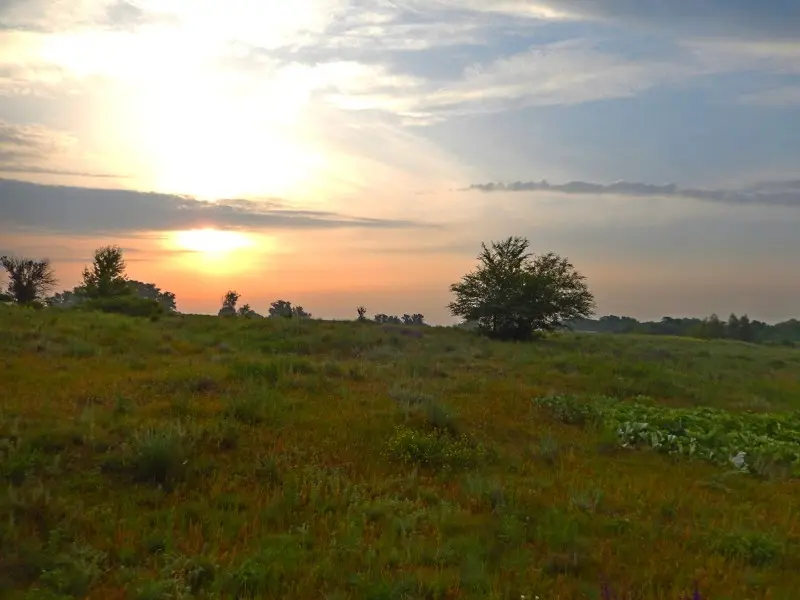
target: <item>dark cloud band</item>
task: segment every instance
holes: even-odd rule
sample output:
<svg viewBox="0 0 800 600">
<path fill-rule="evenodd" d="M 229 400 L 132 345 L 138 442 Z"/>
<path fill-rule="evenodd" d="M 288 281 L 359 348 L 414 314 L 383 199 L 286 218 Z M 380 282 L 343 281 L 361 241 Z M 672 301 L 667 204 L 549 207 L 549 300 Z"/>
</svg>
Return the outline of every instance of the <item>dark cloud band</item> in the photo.
<svg viewBox="0 0 800 600">
<path fill-rule="evenodd" d="M 404 228 L 431 227 L 430 224 L 410 221 L 354 217 L 332 212 L 291 209 L 276 201 L 260 201 L 236 199 L 206 202 L 183 196 L 123 190 L 44 185 L 0 178 L 0 227 L 7 229 L 28 229 L 69 234 L 89 234 L 110 232 L 166 231 L 208 226 L 216 227 L 258 229 Z"/>
<path fill-rule="evenodd" d="M 647 197 L 648 196 L 672 196 L 734 204 L 756 204 L 766 206 L 800 207 L 800 180 L 774 181 L 758 183 L 738 190 L 680 188 L 674 184 L 660 185 L 620 181 L 609 185 L 579 181 L 573 181 L 563 184 L 550 184 L 546 180 L 508 183 L 492 182 L 471 185 L 461 191 L 500 192 L 540 192 L 544 191 L 580 195 L 602 194 Z"/>
</svg>

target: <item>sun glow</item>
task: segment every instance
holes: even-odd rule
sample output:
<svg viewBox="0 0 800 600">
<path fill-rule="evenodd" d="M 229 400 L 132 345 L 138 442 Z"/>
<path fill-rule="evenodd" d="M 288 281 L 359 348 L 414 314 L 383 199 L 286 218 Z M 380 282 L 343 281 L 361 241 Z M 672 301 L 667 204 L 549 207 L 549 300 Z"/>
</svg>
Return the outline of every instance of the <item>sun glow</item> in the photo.
<svg viewBox="0 0 800 600">
<path fill-rule="evenodd" d="M 178 249 L 187 251 L 213 255 L 221 255 L 252 246 L 251 240 L 244 234 L 233 231 L 218 230 L 210 228 L 174 232 L 172 239 L 173 245 Z"/>
<path fill-rule="evenodd" d="M 255 238 L 252 235 L 235 231 L 210 228 L 205 228 L 172 232 L 163 242 L 165 248 L 172 251 L 170 261 L 172 267 L 180 270 L 199 272 L 209 275 L 223 275 L 246 271 L 253 268 L 254 262 L 263 258 L 263 252 L 269 253 L 271 246 L 269 239 Z"/>
</svg>

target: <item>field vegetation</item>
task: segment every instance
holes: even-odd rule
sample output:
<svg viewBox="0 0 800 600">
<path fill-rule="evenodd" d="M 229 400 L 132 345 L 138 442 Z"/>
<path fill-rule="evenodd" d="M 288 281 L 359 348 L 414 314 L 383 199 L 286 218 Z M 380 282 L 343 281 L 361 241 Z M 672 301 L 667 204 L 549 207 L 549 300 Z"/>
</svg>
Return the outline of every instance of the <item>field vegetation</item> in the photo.
<svg viewBox="0 0 800 600">
<path fill-rule="evenodd" d="M 696 588 L 704 599 L 794 599 L 800 582 L 800 495 L 797 488 L 800 391 L 800 351 L 793 348 L 662 336 L 557 333 L 528 343 L 492 341 L 460 329 L 289 318 L 262 319 L 170 314 L 142 318 L 96 311 L 0 305 L 0 598 L 21 599 L 325 598 L 330 599 L 474 598 L 562 600 L 581 598 L 690 599 Z"/>
</svg>

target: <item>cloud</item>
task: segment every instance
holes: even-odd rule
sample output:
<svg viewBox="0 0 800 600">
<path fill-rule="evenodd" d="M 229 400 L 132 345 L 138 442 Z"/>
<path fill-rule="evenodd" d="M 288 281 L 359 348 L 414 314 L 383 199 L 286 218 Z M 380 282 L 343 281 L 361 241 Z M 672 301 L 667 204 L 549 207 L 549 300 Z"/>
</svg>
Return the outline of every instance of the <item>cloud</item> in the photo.
<svg viewBox="0 0 800 600">
<path fill-rule="evenodd" d="M 93 76 L 164 88 L 179 72 L 181 79 L 201 78 L 222 88 L 263 87 L 268 80 L 273 98 L 299 89 L 305 94 L 316 94 L 337 108 L 352 111 L 374 110 L 403 117 L 405 123 L 429 124 L 455 116 L 481 114 L 529 106 L 569 105 L 632 96 L 656 87 L 680 84 L 694 77 L 752 68 L 795 73 L 799 68 L 800 45 L 779 35 L 742 42 L 735 25 L 743 22 L 779 27 L 786 25 L 780 8 L 765 2 L 754 8 L 742 1 L 709 0 L 699 5 L 686 0 L 665 3 L 652 0 L 423 0 L 297 0 L 289 11 L 278 2 L 273 9 L 255 0 L 233 0 L 225 5 L 208 2 L 170 5 L 174 13 L 163 13 L 165 4 L 144 1 L 75 0 L 76 5 L 40 0 L 0 0 L 0 18 L 38 18 L 43 29 L 53 32 L 42 48 L 27 55 L 12 52 L 13 59 L 0 68 L 28 71 L 5 82 L 0 72 L 0 93 L 27 93 L 73 76 L 72 86 Z M 668 44 L 670 52 L 659 58 L 609 50 L 604 44 L 611 34 L 624 43 L 636 35 L 613 27 L 629 20 L 651 23 L 706 23 L 716 26 L 692 28 Z M 563 30 L 563 23 L 591 23 L 593 38 L 586 38 L 586 30 Z M 37 82 L 36 62 L 51 66 Z M 789 24 L 795 10 L 787 8 Z"/>
<path fill-rule="evenodd" d="M 70 0 L 66 2 L 55 0 L 0 0 L 0 29 L 44 33 L 69 30 L 84 27 L 88 24 L 94 22 L 104 9 L 104 2 L 95 0 Z"/>
<path fill-rule="evenodd" d="M 708 74 L 712 69 L 696 62 L 684 62 L 656 58 L 638 60 L 604 50 L 600 41 L 584 39 L 538 45 L 510 56 L 467 66 L 456 79 L 434 80 L 418 77 L 394 77 L 384 69 L 376 67 L 362 71 L 354 65 L 349 71 L 351 77 L 322 77 L 318 92 L 329 102 L 341 108 L 355 110 L 378 110 L 400 115 L 408 123 L 422 124 L 440 121 L 450 117 L 498 112 L 530 106 L 572 105 L 607 99 L 628 97 L 654 87 L 674 84 L 698 75 Z M 333 66 L 322 63 L 312 67 L 322 73 Z"/>
<path fill-rule="evenodd" d="M 47 63 L 30 61 L 23 64 L 13 64 L 13 58 L 4 64 L 3 57 L 0 57 L 0 97 L 26 96 L 45 97 L 53 97 L 60 91 L 64 91 L 65 84 L 72 86 L 75 82 L 71 80 L 69 73 L 63 68 Z"/>
<path fill-rule="evenodd" d="M 204 226 L 214 226 L 222 228 L 261 229 L 406 228 L 434 226 L 429 223 L 384 219 L 355 217 L 327 211 L 303 210 L 289 208 L 277 201 L 260 201 L 237 199 L 206 202 L 183 196 L 122 190 L 43 185 L 0 178 L 0 210 L 5 228 L 10 229 L 69 234 L 89 234 L 149 231 L 172 231 Z"/>
<path fill-rule="evenodd" d="M 175 25 L 179 23 L 178 17 L 173 13 L 160 12 L 143 8 L 140 4 L 125 0 L 114 0 L 106 5 L 104 11 L 97 24 L 113 29 L 129 31 L 152 25 Z"/>
<path fill-rule="evenodd" d="M 735 72 L 758 71 L 790 75 L 800 74 L 800 43 L 796 40 L 771 40 L 745 41 L 733 38 L 688 38 L 680 42 L 692 55 L 692 59 L 714 72 Z"/>
<path fill-rule="evenodd" d="M 800 106 L 800 85 L 785 86 L 742 95 L 740 99 L 742 103 L 756 106 L 767 107 L 789 107 Z"/>
<path fill-rule="evenodd" d="M 697 35 L 736 35 L 740 37 L 759 37 L 773 39 L 778 37 L 796 40 L 800 25 L 800 4 L 792 0 L 773 0 L 762 2 L 750 0 L 577 0 L 546 0 L 532 3 L 545 6 L 556 12 L 575 19 L 599 19 L 613 22 L 620 21 L 656 28 L 662 31 L 666 28 L 682 33 Z M 487 4 L 500 4 L 520 14 L 527 3 L 521 0 L 503 2 L 494 0 Z"/>
<path fill-rule="evenodd" d="M 522 182 L 473 184 L 461 191 L 500 192 L 554 192 L 577 195 L 609 195 L 643 197 L 678 197 L 733 204 L 749 204 L 765 206 L 800 207 L 800 180 L 793 180 L 762 182 L 736 190 L 714 189 L 682 189 L 674 184 L 659 185 L 621 181 L 610 184 L 603 184 L 578 181 L 573 181 L 563 184 L 551 184 L 544 180 Z"/>
<path fill-rule="evenodd" d="M 78 143 L 77 139 L 68 133 L 36 125 L 19 125 L 0 121 L 0 173 L 21 173 L 66 175 L 93 178 L 120 178 L 124 176 L 109 173 L 93 172 L 80 169 L 60 168 L 57 164 L 64 164 L 68 157 L 77 155 L 82 158 L 76 150 Z"/>
</svg>

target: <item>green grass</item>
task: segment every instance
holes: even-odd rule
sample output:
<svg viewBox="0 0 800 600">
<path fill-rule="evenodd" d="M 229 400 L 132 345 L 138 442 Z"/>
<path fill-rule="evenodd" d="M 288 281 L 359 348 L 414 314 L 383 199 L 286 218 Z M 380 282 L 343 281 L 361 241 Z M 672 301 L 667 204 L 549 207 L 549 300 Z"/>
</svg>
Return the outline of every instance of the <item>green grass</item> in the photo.
<svg viewBox="0 0 800 600">
<path fill-rule="evenodd" d="M 428 328 L 420 339 L 368 324 L 176 316 L 154 322 L 112 315 L 0 307 L 0 597 L 14 599 L 336 598 L 593 599 L 608 580 L 621 598 L 675 600 L 698 583 L 705 599 L 792 599 L 800 582 L 800 497 L 796 481 L 800 403 L 800 350 L 729 342 L 641 336 L 561 334 L 529 344 L 494 344 L 459 330 Z M 739 450 L 747 453 L 746 472 L 728 460 Z"/>
</svg>

